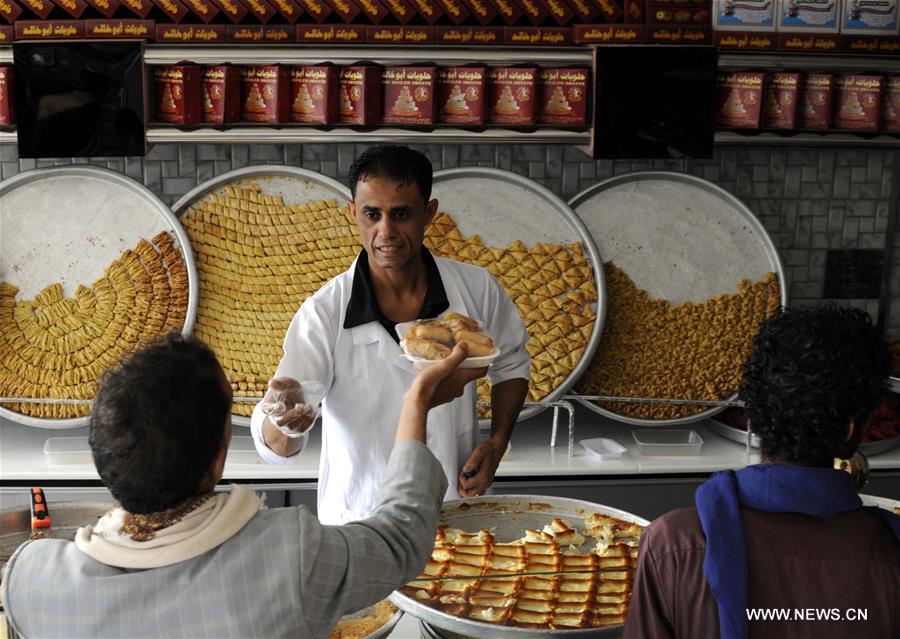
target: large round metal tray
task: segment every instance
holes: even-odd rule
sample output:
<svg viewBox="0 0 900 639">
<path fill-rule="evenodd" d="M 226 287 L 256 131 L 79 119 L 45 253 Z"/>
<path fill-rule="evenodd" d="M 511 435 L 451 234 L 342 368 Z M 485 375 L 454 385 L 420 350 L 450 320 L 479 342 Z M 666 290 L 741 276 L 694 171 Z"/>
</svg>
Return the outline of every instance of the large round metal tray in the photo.
<svg viewBox="0 0 900 639">
<path fill-rule="evenodd" d="M 468 531 L 475 531 L 485 528 L 491 528 L 498 541 L 506 542 L 521 538 L 526 528 L 540 530 L 554 518 L 563 518 L 577 529 L 583 529 L 585 516 L 597 512 L 645 526 L 649 524 L 647 520 L 626 511 L 581 500 L 537 495 L 504 495 L 475 497 L 450 501 L 443 503 L 440 522 Z M 466 637 L 476 637 L 490 639 L 539 639 L 548 637 L 575 639 L 618 636 L 622 629 L 621 625 L 602 628 L 560 630 L 541 630 L 495 625 L 454 616 L 426 606 L 396 590 L 390 597 L 391 601 L 401 609 L 433 628 Z M 588 551 L 595 544 L 592 540 L 581 547 L 581 551 Z"/>
<path fill-rule="evenodd" d="M 209 194 L 222 191 L 229 185 L 245 185 L 253 182 L 262 187 L 263 194 L 282 196 L 286 204 L 302 203 L 314 200 L 335 198 L 338 202 L 348 201 L 351 197 L 349 188 L 333 179 L 313 171 L 302 168 L 278 165 L 258 165 L 238 169 L 224 173 L 199 185 L 184 195 L 173 205 L 172 210 L 179 218 L 196 202 Z M 232 415 L 232 424 L 250 427 L 250 418 L 246 416 Z"/>
<path fill-rule="evenodd" d="M 647 171 L 618 176 L 603 181 L 577 194 L 569 203 L 586 225 L 605 260 L 611 260 L 628 273 L 637 286 L 656 298 L 664 298 L 675 304 L 687 301 L 702 302 L 720 293 L 733 292 L 739 279 L 759 280 L 769 271 L 777 273 L 781 305 L 787 305 L 787 287 L 780 257 L 766 230 L 751 210 L 738 199 L 717 185 L 694 176 L 667 171 Z M 587 401 L 581 402 L 591 410 L 624 423 L 643 426 L 667 426 L 693 423 L 720 412 L 724 407 L 715 407 L 690 416 L 667 420 L 653 420 L 624 416 Z"/>
<path fill-rule="evenodd" d="M 463 236 L 479 235 L 487 246 L 504 247 L 519 239 L 527 246 L 540 242 L 546 243 L 581 242 L 592 269 L 598 296 L 595 320 L 592 333 L 578 364 L 558 386 L 542 400 L 548 402 L 561 398 L 579 378 L 591 361 L 599 344 L 607 303 L 601 257 L 594 240 L 583 222 L 565 202 L 549 190 L 534 181 L 512 172 L 493 168 L 466 167 L 436 171 L 431 196 L 439 201 L 439 210 L 447 212 L 454 220 Z M 528 419 L 544 409 L 538 405 L 524 408 L 519 417 L 520 420 Z M 482 425 L 488 424 L 488 420 L 482 420 Z"/>
<path fill-rule="evenodd" d="M 706 423 L 710 430 L 726 438 L 742 445 L 746 447 L 747 441 L 747 431 L 725 423 L 711 417 Z M 858 447 L 859 452 L 863 454 L 867 457 L 871 457 L 896 449 L 900 444 L 900 435 L 894 437 L 862 443 Z M 757 436 L 753 435 L 751 439 L 751 447 L 755 449 L 759 448 L 759 441 Z"/>
<path fill-rule="evenodd" d="M 52 522 L 49 536 L 53 538 L 73 540 L 76 532 L 80 528 L 94 523 L 110 508 L 111 504 L 71 502 L 51 503 L 48 506 Z M 25 506 L 0 510 L 0 569 L 19 546 L 30 538 L 31 530 L 31 510 Z"/>
<path fill-rule="evenodd" d="M 126 249 L 134 247 L 140 237 L 148 239 L 164 229 L 173 234 L 183 255 L 188 277 L 189 297 L 183 333 L 189 335 L 197 314 L 198 277 L 188 237 L 170 209 L 147 187 L 120 173 L 92 166 L 65 166 L 26 171 L 0 183 L 0 280 L 6 280 L 19 288 L 19 298 L 31 298 L 52 282 L 61 282 L 67 295 L 72 295 L 79 283 L 88 285 L 102 275 L 106 267 Z M 23 415 L 0 406 L 0 417 L 30 426 L 52 429 L 76 428 L 88 425 L 88 417 L 52 419 Z"/>
<path fill-rule="evenodd" d="M 875 506 L 892 512 L 897 513 L 897 509 L 900 509 L 900 500 L 891 499 L 889 498 L 865 494 L 859 494 L 864 506 Z"/>
</svg>

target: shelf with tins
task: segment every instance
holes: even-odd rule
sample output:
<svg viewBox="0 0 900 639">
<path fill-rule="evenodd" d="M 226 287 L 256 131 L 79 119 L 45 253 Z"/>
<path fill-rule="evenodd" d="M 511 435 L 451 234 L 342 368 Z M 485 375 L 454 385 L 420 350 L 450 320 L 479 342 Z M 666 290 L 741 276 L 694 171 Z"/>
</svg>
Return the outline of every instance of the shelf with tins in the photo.
<svg viewBox="0 0 900 639">
<path fill-rule="evenodd" d="M 887 75 L 900 73 L 900 57 L 890 56 L 850 54 L 844 55 L 826 55 L 811 53 L 754 53 L 737 53 L 720 51 L 718 64 L 721 70 L 744 70 L 749 69 L 771 71 L 857 72 L 869 72 L 876 71 L 880 74 Z"/>
<path fill-rule="evenodd" d="M 552 129 L 529 131 L 518 131 L 507 129 L 493 129 L 478 131 L 449 128 L 430 131 L 407 130 L 386 128 L 363 131 L 347 128 L 324 130 L 300 126 L 279 128 L 238 126 L 226 130 L 210 129 L 183 130 L 170 127 L 149 127 L 146 138 L 150 144 L 167 143 L 239 144 L 266 143 L 270 144 L 355 143 L 391 142 L 405 144 L 443 143 L 448 144 L 476 144 L 527 143 L 585 145 L 590 141 L 590 132 Z M 869 148 L 900 149 L 900 138 L 884 135 L 866 137 L 848 133 L 810 133 L 780 134 L 765 132 L 738 133 L 721 131 L 715 134 L 716 146 L 774 146 L 798 148 Z M 0 131 L 0 144 L 17 144 L 15 130 Z"/>
</svg>

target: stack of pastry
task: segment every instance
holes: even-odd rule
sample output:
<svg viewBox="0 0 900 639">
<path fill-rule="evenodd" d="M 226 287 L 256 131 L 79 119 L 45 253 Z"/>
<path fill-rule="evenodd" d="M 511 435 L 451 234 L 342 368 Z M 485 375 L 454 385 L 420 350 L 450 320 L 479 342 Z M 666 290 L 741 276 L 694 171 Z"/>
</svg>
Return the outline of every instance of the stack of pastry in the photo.
<svg viewBox="0 0 900 639">
<path fill-rule="evenodd" d="M 517 307 L 529 336 L 526 348 L 532 359 L 528 400 L 534 402 L 539 401 L 560 386 L 577 366 L 592 334 L 596 317 L 595 308 L 598 297 L 591 266 L 580 242 L 565 244 L 537 243 L 529 247 L 519 240 L 503 248 L 487 246 L 478 235 L 463 236 L 452 218 L 447 213 L 438 213 L 426 230 L 425 245 L 436 255 L 474 264 L 485 268 L 498 280 Z M 479 400 L 490 402 L 491 384 L 486 378 L 478 381 Z M 489 410 L 479 407 L 479 417 L 490 416 Z"/>
<path fill-rule="evenodd" d="M 600 627 L 624 623 L 632 587 L 632 569 L 636 564 L 638 544 L 643 527 L 597 513 L 592 513 L 585 518 L 584 534 L 579 533 L 565 520 L 555 519 L 540 531 L 526 529 L 524 537 L 509 543 L 498 543 L 489 529 L 468 533 L 443 524 L 438 528 L 433 555 L 418 579 L 401 588 L 401 592 L 419 602 L 456 616 L 493 624 L 541 629 L 562 629 Z M 596 539 L 595 548 L 584 552 L 578 547 L 586 544 L 586 537 Z"/>
<path fill-rule="evenodd" d="M 349 221 L 345 210 L 332 200 L 287 205 L 281 196 L 266 195 L 258 183 L 242 183 L 228 186 L 197 201 L 180 217 L 195 252 L 200 283 L 199 305 L 194 333 L 210 345 L 216 353 L 236 394 L 262 396 L 280 360 L 285 332 L 300 305 L 329 280 L 347 269 L 361 248 L 355 227 Z M 233 413 L 240 415 L 250 415 L 253 404 L 234 404 Z"/>
<path fill-rule="evenodd" d="M 430 360 L 439 360 L 448 357 L 457 343 L 464 343 L 468 348 L 468 357 L 482 357 L 491 355 L 496 351 L 492 338 L 481 331 L 477 320 L 455 312 L 448 312 L 441 319 L 422 321 L 409 328 L 400 344 L 407 354 Z"/>
<path fill-rule="evenodd" d="M 89 288 L 79 284 L 74 297 L 65 297 L 61 283 L 50 284 L 31 300 L 16 300 L 18 289 L 10 283 L 0 282 L 0 396 L 37 398 L 94 399 L 97 381 L 111 365 L 145 341 L 166 333 L 183 329 L 188 300 L 188 278 L 182 255 L 169 232 L 161 232 L 149 242 L 142 238 L 133 250 L 125 250 Z M 11 404 L 8 408 L 19 413 L 42 418 L 72 418 L 87 415 L 90 406 L 66 404 Z"/>
<path fill-rule="evenodd" d="M 675 305 L 664 299 L 653 299 L 646 291 L 639 289 L 627 274 L 611 262 L 605 264 L 608 303 L 606 321 L 598 350 L 588 369 L 576 385 L 576 392 L 587 395 L 713 400 L 726 399 L 740 386 L 742 365 L 749 355 L 760 323 L 777 309 L 780 303 L 779 287 L 775 274 L 770 272 L 757 282 L 739 281 L 736 293 L 718 295 L 701 303 L 687 302 Z M 709 409 L 701 405 L 647 403 L 603 402 L 603 407 L 622 415 L 646 419 L 672 419 L 694 414 Z"/>
</svg>

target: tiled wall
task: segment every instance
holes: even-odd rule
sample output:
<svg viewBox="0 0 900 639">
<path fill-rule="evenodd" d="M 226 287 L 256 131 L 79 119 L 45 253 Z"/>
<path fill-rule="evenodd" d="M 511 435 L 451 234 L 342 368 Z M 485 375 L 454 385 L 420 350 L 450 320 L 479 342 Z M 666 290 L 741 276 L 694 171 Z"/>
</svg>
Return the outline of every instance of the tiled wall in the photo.
<svg viewBox="0 0 900 639">
<path fill-rule="evenodd" d="M 814 303 L 823 299 L 826 249 L 881 248 L 885 246 L 893 165 L 899 154 L 890 150 L 788 150 L 781 148 L 719 148 L 713 160 L 631 161 L 594 161 L 575 148 L 553 145 L 427 145 L 418 147 L 428 155 L 436 169 L 463 166 L 499 167 L 530 177 L 566 199 L 605 177 L 641 170 L 658 169 L 686 172 L 714 181 L 745 202 L 759 216 L 781 254 L 790 287 L 790 304 Z M 336 144 L 296 145 L 214 145 L 170 144 L 155 146 L 145 159 L 91 160 L 143 182 L 170 204 L 197 184 L 225 171 L 253 164 L 270 163 L 300 166 L 343 180 L 355 155 L 369 145 Z M 900 337 L 900 250 L 893 257 L 887 325 L 889 336 Z M 63 162 L 18 159 L 12 145 L 0 145 L 0 173 L 4 179 L 24 170 Z M 878 311 L 878 299 L 841 301 L 863 308 L 875 316 Z M 900 249 L 900 234 L 892 239 Z"/>
</svg>

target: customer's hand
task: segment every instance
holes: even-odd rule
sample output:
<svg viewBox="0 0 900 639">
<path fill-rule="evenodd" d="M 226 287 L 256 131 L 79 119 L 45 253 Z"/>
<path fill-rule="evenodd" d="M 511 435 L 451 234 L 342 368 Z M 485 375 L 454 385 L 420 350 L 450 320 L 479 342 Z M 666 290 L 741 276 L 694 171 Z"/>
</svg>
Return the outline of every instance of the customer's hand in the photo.
<svg viewBox="0 0 900 639">
<path fill-rule="evenodd" d="M 299 437 L 311 427 L 316 417 L 316 408 L 306 403 L 301 385 L 298 381 L 287 377 L 270 379 L 267 391 L 263 399 L 261 408 L 267 419 L 275 428 L 288 437 Z"/>
<path fill-rule="evenodd" d="M 459 368 L 459 364 L 468 356 L 468 348 L 465 343 L 458 343 L 449 356 L 420 370 L 408 393 L 416 400 L 422 402 L 430 409 L 453 400 L 461 396 L 467 384 L 484 376 L 487 371 L 487 367 L 475 368 Z"/>
</svg>

